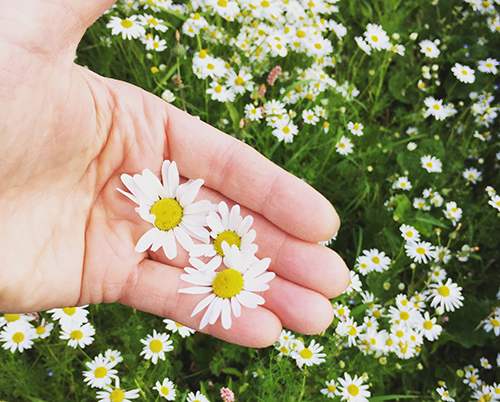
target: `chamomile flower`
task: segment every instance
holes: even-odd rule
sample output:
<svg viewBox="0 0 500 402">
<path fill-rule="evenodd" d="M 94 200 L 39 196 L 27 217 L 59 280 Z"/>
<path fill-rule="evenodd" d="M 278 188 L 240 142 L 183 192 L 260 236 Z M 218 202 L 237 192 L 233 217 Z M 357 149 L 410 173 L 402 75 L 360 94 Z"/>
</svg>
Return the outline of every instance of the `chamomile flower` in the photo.
<svg viewBox="0 0 500 402">
<path fill-rule="evenodd" d="M 304 123 L 311 125 L 315 125 L 319 120 L 319 115 L 318 117 L 314 110 L 309 109 L 305 109 L 302 113 L 302 116 Z"/>
<path fill-rule="evenodd" d="M 485 59 L 487 60 L 480 60 L 478 63 L 478 70 L 484 73 L 487 73 L 496 75 L 498 71 L 497 67 L 499 63 L 496 59 L 490 58 Z"/>
<path fill-rule="evenodd" d="M 223 328 L 228 329 L 232 326 L 231 316 L 239 317 L 241 313 L 241 306 L 249 308 L 255 308 L 265 302 L 264 298 L 255 292 L 265 292 L 269 287 L 269 282 L 275 277 L 274 273 L 267 271 L 271 261 L 269 258 L 257 259 L 254 255 L 242 252 L 236 245 L 230 246 L 224 241 L 221 246 L 224 254 L 224 267 L 218 271 L 213 269 L 199 269 L 187 267 L 181 279 L 196 286 L 180 289 L 179 293 L 194 294 L 209 294 L 200 301 L 194 309 L 190 316 L 194 316 L 206 308 L 200 323 L 200 330 L 208 324 L 213 325 L 220 316 Z M 201 260 L 198 264 L 202 265 Z"/>
<path fill-rule="evenodd" d="M 115 386 L 113 387 L 108 386 L 105 390 L 98 391 L 96 395 L 98 402 L 130 402 L 131 400 L 139 398 L 139 389 L 126 390 L 120 387 L 120 382 L 118 378 L 119 377 L 115 377 Z"/>
<path fill-rule="evenodd" d="M 143 349 L 140 354 L 142 356 L 147 360 L 151 360 L 153 364 L 157 364 L 158 359 L 165 360 L 165 353 L 173 350 L 173 343 L 170 339 L 169 335 L 165 333 L 159 333 L 153 330 L 153 335 L 149 334 L 145 339 L 141 339 L 141 343 L 144 345 Z"/>
<path fill-rule="evenodd" d="M 478 170 L 477 169 L 472 167 L 473 168 L 468 168 L 463 171 L 462 176 L 470 183 L 475 184 L 479 181 L 481 180 L 482 173 Z"/>
<path fill-rule="evenodd" d="M 410 241 L 405 244 L 405 249 L 406 255 L 416 262 L 425 264 L 433 260 L 435 255 L 435 247 L 431 243 L 423 241 Z"/>
<path fill-rule="evenodd" d="M 426 338 L 430 341 L 434 341 L 438 338 L 442 331 L 442 326 L 436 323 L 437 319 L 435 317 L 431 318 L 427 310 L 423 315 L 420 320 L 419 327 L 420 330 L 424 336 Z"/>
<path fill-rule="evenodd" d="M 59 321 L 59 324 L 62 326 L 73 324 L 79 324 L 84 323 L 88 321 L 87 316 L 89 312 L 86 308 L 88 306 L 82 306 L 80 307 L 68 307 L 52 309 L 48 311 L 52 315 L 52 319 Z"/>
<path fill-rule="evenodd" d="M 339 322 L 336 328 L 336 333 L 341 336 L 347 337 L 348 346 L 352 346 L 356 345 L 358 338 L 360 334 L 360 329 L 357 324 L 352 317 L 351 317 Z"/>
<path fill-rule="evenodd" d="M 6 325 L 11 323 L 23 321 L 28 322 L 34 319 L 30 316 L 26 314 L 14 313 L 4 313 L 4 314 L 0 316 L 0 328 L 1 328 Z"/>
<path fill-rule="evenodd" d="M 432 173 L 438 173 L 442 172 L 442 162 L 437 158 L 433 156 L 430 155 L 426 155 L 421 158 L 421 165 L 427 172 Z"/>
<path fill-rule="evenodd" d="M 336 382 L 333 378 L 332 380 L 326 381 L 325 384 L 325 388 L 324 388 L 320 390 L 321 394 L 322 394 L 328 398 L 335 398 L 337 394 L 337 386 Z"/>
<path fill-rule="evenodd" d="M 360 36 L 356 36 L 355 39 L 356 43 L 361 50 L 365 53 L 369 55 L 371 54 L 372 50 L 370 46 L 365 40 L 364 38 Z"/>
<path fill-rule="evenodd" d="M 112 379 L 116 377 L 117 373 L 117 370 L 113 369 L 114 365 L 106 357 L 100 354 L 91 361 L 85 364 L 88 370 L 83 372 L 84 382 L 88 385 L 93 388 L 104 388 L 112 383 Z"/>
<path fill-rule="evenodd" d="M 164 319 L 163 321 L 166 325 L 166 329 L 174 333 L 179 333 L 179 335 L 183 338 L 189 337 L 190 336 L 195 333 L 195 330 L 181 324 L 175 321 L 168 319 Z"/>
<path fill-rule="evenodd" d="M 263 116 L 262 109 L 261 107 L 257 107 L 250 103 L 246 105 L 245 105 L 244 109 L 246 118 L 252 121 L 256 121 L 261 120 Z"/>
<path fill-rule="evenodd" d="M 203 394 L 199 391 L 196 391 L 196 393 L 192 392 L 189 392 L 189 394 L 187 396 L 186 402 L 210 402 L 208 398 Z"/>
<path fill-rule="evenodd" d="M 294 138 L 298 133 L 298 128 L 291 119 L 285 119 L 279 121 L 276 125 L 272 132 L 272 136 L 273 135 L 280 141 L 287 143 L 293 142 Z"/>
<path fill-rule="evenodd" d="M 36 332 L 32 325 L 28 321 L 20 320 L 5 325 L 0 333 L 0 342 L 2 342 L 2 349 L 8 350 L 12 353 L 18 351 L 22 353 L 25 350 L 30 349 L 33 345 L 33 341 L 36 337 Z"/>
<path fill-rule="evenodd" d="M 39 339 L 44 339 L 50 336 L 50 334 L 54 327 L 54 323 L 48 322 L 44 319 L 42 319 L 40 323 L 37 325 L 35 327 L 36 338 Z"/>
<path fill-rule="evenodd" d="M 438 387 L 436 390 L 442 401 L 447 402 L 452 402 L 456 401 L 451 397 L 449 392 L 445 385 L 444 387 Z"/>
<path fill-rule="evenodd" d="M 369 266 L 369 270 L 372 271 L 381 272 L 386 271 L 389 267 L 391 263 L 391 260 L 384 252 L 374 248 L 375 249 L 364 250 L 362 255 L 367 258 Z"/>
<path fill-rule="evenodd" d="M 326 354 L 322 352 L 324 348 L 313 339 L 307 347 L 304 343 L 300 343 L 296 349 L 292 354 L 292 356 L 295 360 L 298 367 L 301 368 L 305 365 L 305 366 L 309 366 L 318 365 L 324 362 Z"/>
<path fill-rule="evenodd" d="M 440 52 L 437 43 L 430 40 L 423 40 L 419 43 L 420 49 L 420 50 L 426 57 L 431 58 L 436 58 L 439 56 Z"/>
<path fill-rule="evenodd" d="M 145 35 L 145 30 L 142 24 L 138 19 L 137 15 L 133 15 L 122 19 L 113 15 L 107 25 L 107 28 L 110 28 L 112 35 L 121 35 L 123 39 L 136 39 Z"/>
<path fill-rule="evenodd" d="M 363 124 L 358 122 L 354 123 L 351 121 L 349 121 L 347 127 L 348 129 L 353 135 L 358 136 L 362 136 L 364 127 Z"/>
<path fill-rule="evenodd" d="M 368 385 L 364 384 L 363 379 L 355 374 L 353 378 L 349 373 L 344 373 L 344 377 L 339 377 L 338 380 L 339 395 L 343 401 L 354 402 L 368 402 L 368 399 L 371 395 Z"/>
<path fill-rule="evenodd" d="M 475 81 L 475 77 L 474 70 L 471 68 L 465 65 L 463 65 L 459 63 L 455 63 L 451 70 L 454 75 L 460 82 L 469 84 L 474 82 Z"/>
<path fill-rule="evenodd" d="M 123 361 L 122 353 L 117 350 L 109 349 L 107 349 L 104 354 L 105 358 L 112 364 L 112 368 L 118 364 Z"/>
<path fill-rule="evenodd" d="M 171 401 L 175 400 L 176 395 L 176 391 L 174 383 L 168 378 L 163 378 L 162 382 L 158 381 L 156 382 L 154 387 L 152 388 L 154 389 L 158 392 L 160 396 L 169 401 Z"/>
<path fill-rule="evenodd" d="M 446 312 L 451 312 L 462 306 L 463 304 L 462 288 L 457 285 L 448 278 L 446 282 L 434 283 L 429 286 L 430 293 L 427 298 L 431 300 L 431 307 L 435 308 L 440 307 Z"/>
<path fill-rule="evenodd" d="M 453 201 L 445 203 L 445 209 L 443 212 L 446 218 L 450 220 L 454 226 L 458 223 L 457 222 L 461 220 L 462 214 L 462 209 L 458 207 L 457 203 Z"/>
<path fill-rule="evenodd" d="M 209 234 L 204 227 L 207 215 L 213 208 L 211 202 L 204 200 L 195 202 L 196 197 L 203 183 L 202 179 L 190 180 L 183 184 L 179 184 L 179 174 L 176 163 L 165 160 L 162 165 L 161 174 L 163 183 L 147 168 L 140 174 L 131 175 L 121 174 L 121 180 L 130 192 L 126 192 L 120 189 L 117 190 L 137 204 L 136 211 L 145 221 L 153 225 L 138 241 L 135 248 L 136 252 L 144 252 L 149 249 L 156 251 L 162 247 L 167 259 L 174 259 L 177 255 L 177 241 L 188 253 L 193 247 L 193 238 L 208 244 Z"/>
<path fill-rule="evenodd" d="M 487 332 L 493 332 L 496 336 L 500 336 L 500 315 L 496 314 L 492 314 L 492 315 L 485 319 L 482 323 L 483 329 Z"/>
<path fill-rule="evenodd" d="M 399 229 L 401 233 L 401 235 L 405 241 L 419 241 L 420 239 L 420 234 L 413 226 L 402 224 Z"/>
<path fill-rule="evenodd" d="M 145 41 L 146 49 L 158 52 L 162 52 L 163 51 L 167 48 L 166 44 L 166 40 L 162 39 L 157 35 L 153 36 L 154 35 L 150 35 L 146 37 Z"/>
<path fill-rule="evenodd" d="M 141 24 L 145 27 L 153 29 L 160 32 L 166 32 L 169 28 L 165 25 L 164 21 L 149 14 L 144 14 L 139 17 L 140 21 Z"/>
<path fill-rule="evenodd" d="M 390 46 L 390 42 L 389 38 L 387 34 L 380 25 L 374 24 L 368 24 L 364 33 L 365 40 L 373 49 L 378 50 L 388 49 Z"/>
<path fill-rule="evenodd" d="M 341 155 L 348 155 L 352 153 L 353 151 L 353 147 L 354 147 L 352 142 L 348 137 L 344 136 L 342 136 L 335 146 L 336 150 L 336 152 L 340 154 Z"/>
<path fill-rule="evenodd" d="M 95 331 L 94 327 L 89 323 L 80 323 L 70 322 L 61 325 L 60 339 L 68 341 L 68 346 L 75 348 L 79 347 L 84 348 L 89 345 L 93 343 L 94 339 Z"/>
<path fill-rule="evenodd" d="M 393 189 L 397 189 L 405 191 L 407 191 L 411 190 L 412 186 L 412 185 L 409 179 L 405 176 L 400 176 L 394 183 L 393 181 L 392 187 Z"/>
</svg>

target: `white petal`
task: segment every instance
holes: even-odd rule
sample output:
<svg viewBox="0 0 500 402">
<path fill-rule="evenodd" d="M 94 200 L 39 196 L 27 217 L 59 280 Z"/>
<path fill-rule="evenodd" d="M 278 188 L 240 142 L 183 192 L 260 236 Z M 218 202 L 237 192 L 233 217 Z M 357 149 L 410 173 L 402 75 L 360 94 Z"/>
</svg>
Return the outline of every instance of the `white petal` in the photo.
<svg viewBox="0 0 500 402">
<path fill-rule="evenodd" d="M 231 209 L 230 215 L 229 218 L 229 228 L 235 232 L 241 223 L 241 220 L 240 209 L 239 205 L 234 205 Z"/>
<path fill-rule="evenodd" d="M 120 193 L 128 198 L 132 201 L 137 204 L 139 204 L 139 202 L 137 198 L 133 195 L 119 188 L 116 188 L 116 190 L 120 192 Z"/>
<path fill-rule="evenodd" d="M 231 305 L 233 313 L 235 316 L 236 317 L 240 317 L 241 315 L 241 306 L 237 299 L 234 297 L 232 297 L 231 300 Z"/>
<path fill-rule="evenodd" d="M 171 162 L 170 166 L 168 168 L 168 172 L 167 183 L 163 183 L 167 188 L 170 195 L 170 197 L 175 197 L 177 193 L 177 191 L 179 184 L 179 174 L 176 163 L 175 162 Z"/>
<path fill-rule="evenodd" d="M 168 169 L 171 163 L 169 160 L 164 160 L 162 166 L 161 170 L 162 182 L 164 186 L 168 193 L 168 190 L 167 184 L 168 182 Z M 175 194 L 173 195 L 169 196 L 172 198 L 173 198 Z"/>
<path fill-rule="evenodd" d="M 221 201 L 218 205 L 218 210 L 221 217 L 222 224 L 224 227 L 228 227 L 229 223 L 229 212 L 228 205 L 223 201 Z"/>
<path fill-rule="evenodd" d="M 193 246 L 193 242 L 192 240 L 186 232 L 185 230 L 179 227 L 175 227 L 173 230 L 174 233 L 176 238 L 180 244 L 188 253 Z"/>
<path fill-rule="evenodd" d="M 141 189 L 148 202 L 152 203 L 160 198 L 160 194 L 154 184 L 149 180 L 148 175 L 148 169 L 144 169 L 143 174 L 138 174 L 134 175 L 134 179 L 137 184 Z"/>
<path fill-rule="evenodd" d="M 180 204 L 184 207 L 192 203 L 195 199 L 200 189 L 204 182 L 202 179 L 197 179 L 195 180 L 191 180 L 186 183 L 180 185 L 177 191 L 177 198 Z"/>
<path fill-rule="evenodd" d="M 177 255 L 177 246 L 175 238 L 173 231 L 169 230 L 171 231 L 164 232 L 163 237 L 163 249 L 165 254 L 168 259 L 173 260 Z"/>
<path fill-rule="evenodd" d="M 270 265 L 272 259 L 268 258 L 264 258 L 260 260 L 258 260 L 252 264 L 248 274 L 252 276 L 252 277 L 256 277 L 266 271 Z"/>
<path fill-rule="evenodd" d="M 260 304 L 264 304 L 265 300 L 260 296 L 256 294 L 245 291 L 241 291 L 236 297 L 240 303 L 246 307 L 251 308 L 255 308 Z"/>
<path fill-rule="evenodd" d="M 252 229 L 253 230 L 249 230 L 243 237 L 242 240 L 242 244 L 249 244 L 255 241 L 256 237 L 256 231 Z"/>
<path fill-rule="evenodd" d="M 213 301 L 212 301 L 207 309 L 204 314 L 201 321 L 199 326 L 199 330 L 202 330 L 208 323 L 210 317 L 211 311 L 213 305 Z"/>
<path fill-rule="evenodd" d="M 187 234 L 205 243 L 209 242 L 210 237 L 209 233 L 204 227 L 196 225 L 191 225 L 184 222 L 182 222 L 180 226 L 183 230 L 184 229 Z"/>
<path fill-rule="evenodd" d="M 223 302 L 223 299 L 217 297 L 211 305 L 212 306 L 212 310 L 210 314 L 209 323 L 212 325 L 216 322 L 219 317 L 220 316 Z"/>
<path fill-rule="evenodd" d="M 193 273 L 189 273 L 191 274 L 182 274 L 180 278 L 184 281 L 195 285 L 205 286 L 209 286 L 211 285 L 213 281 L 211 277 L 200 273 L 197 274 Z"/>
<path fill-rule="evenodd" d="M 232 323 L 231 320 L 231 307 L 230 302 L 227 298 L 223 300 L 222 309 L 222 318 L 221 316 L 222 325 L 224 329 L 228 329 L 230 328 Z"/>
<path fill-rule="evenodd" d="M 211 287 L 195 286 L 194 287 L 182 288 L 178 290 L 179 293 L 186 294 L 205 294 L 211 292 Z"/>
<path fill-rule="evenodd" d="M 157 176 L 153 174 L 154 173 L 147 169 L 143 171 L 143 178 L 148 182 L 148 186 L 152 189 L 154 189 L 154 193 L 156 193 L 161 197 L 163 198 L 168 196 L 168 195 Z"/>
<path fill-rule="evenodd" d="M 210 228 L 215 234 L 218 234 L 224 231 L 225 229 L 220 218 L 218 214 L 214 213 L 210 213 L 212 214 L 209 214 L 206 220 L 207 224 Z"/>
<path fill-rule="evenodd" d="M 253 223 L 253 218 L 251 215 L 247 215 L 242 221 L 237 230 L 238 235 L 239 235 L 242 237 L 246 234 L 252 225 Z"/>
<path fill-rule="evenodd" d="M 203 212 L 202 214 L 198 214 L 184 215 L 182 219 L 182 222 L 191 225 L 201 226 L 203 227 L 207 225 L 207 217 Z"/>
<path fill-rule="evenodd" d="M 201 300 L 195 307 L 192 313 L 191 312 L 191 317 L 193 317 L 196 315 L 201 311 L 207 306 L 211 303 L 210 302 L 217 296 L 214 294 L 210 294 L 210 295 Z"/>
<path fill-rule="evenodd" d="M 187 214 L 196 214 L 201 213 L 205 214 L 209 212 L 213 211 L 213 205 L 210 201 L 206 200 L 201 200 L 188 205 L 184 208 L 184 213 Z"/>
<path fill-rule="evenodd" d="M 156 228 L 152 228 L 145 233 L 144 233 L 138 241 L 135 247 L 135 251 L 141 253 L 145 251 L 150 248 L 150 247 L 154 242 L 156 237 L 159 236 L 158 231 Z"/>
<path fill-rule="evenodd" d="M 203 257 L 201 256 L 209 257 L 213 256 L 216 254 L 215 250 L 211 244 L 194 244 L 189 253 L 191 258 L 192 257 Z"/>
<path fill-rule="evenodd" d="M 141 204 L 140 206 L 135 208 L 135 210 L 143 220 L 152 224 L 154 224 L 155 220 L 155 217 L 151 214 L 149 213 L 150 209 L 149 205 L 145 204 Z"/>
</svg>

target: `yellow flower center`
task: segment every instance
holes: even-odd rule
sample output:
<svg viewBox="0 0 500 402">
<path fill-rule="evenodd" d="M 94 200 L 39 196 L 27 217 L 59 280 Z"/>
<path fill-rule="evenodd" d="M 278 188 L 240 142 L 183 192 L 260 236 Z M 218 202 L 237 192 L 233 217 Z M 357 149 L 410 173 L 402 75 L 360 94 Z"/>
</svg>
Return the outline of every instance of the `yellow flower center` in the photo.
<svg viewBox="0 0 500 402">
<path fill-rule="evenodd" d="M 224 253 L 222 249 L 222 243 L 225 242 L 230 246 L 236 245 L 239 249 L 241 244 L 241 237 L 234 231 L 230 230 L 226 230 L 218 234 L 214 241 L 214 248 L 218 255 L 224 256 Z"/>
<path fill-rule="evenodd" d="M 163 395 L 167 396 L 170 392 L 170 389 L 168 387 L 162 386 L 160 389 L 160 393 Z"/>
<path fill-rule="evenodd" d="M 36 332 L 39 336 L 40 335 L 44 334 L 46 330 L 44 326 L 43 325 L 39 325 L 41 326 L 36 327 Z"/>
<path fill-rule="evenodd" d="M 160 353 L 163 349 L 163 344 L 160 340 L 156 339 L 152 339 L 154 340 L 151 340 L 149 345 L 150 349 L 153 353 Z"/>
<path fill-rule="evenodd" d="M 237 76 L 235 80 L 235 84 L 240 86 L 244 84 L 245 82 L 245 81 L 241 76 Z"/>
<path fill-rule="evenodd" d="M 97 378 L 103 378 L 105 377 L 107 373 L 107 369 L 106 368 L 101 366 L 102 367 L 97 367 L 94 371 L 94 376 Z"/>
<path fill-rule="evenodd" d="M 109 396 L 111 402 L 120 402 L 124 401 L 125 397 L 125 393 L 122 389 L 118 388 L 116 388 L 111 392 Z"/>
<path fill-rule="evenodd" d="M 268 0 L 265 0 L 261 1 L 261 6 L 265 8 L 266 8 L 270 6 L 270 2 Z"/>
<path fill-rule="evenodd" d="M 404 332 L 401 330 L 397 330 L 395 334 L 396 334 L 397 337 L 402 338 L 404 336 Z"/>
<path fill-rule="evenodd" d="M 23 332 L 15 332 L 12 337 L 12 341 L 17 344 L 20 344 L 25 338 L 25 336 Z"/>
<path fill-rule="evenodd" d="M 304 38 L 306 35 L 305 31 L 301 30 L 297 30 L 296 35 L 296 36 L 300 38 Z"/>
<path fill-rule="evenodd" d="M 284 134 L 289 134 L 291 130 L 290 129 L 288 126 L 284 126 L 282 130 Z"/>
<path fill-rule="evenodd" d="M 308 348 L 303 348 L 299 353 L 300 356 L 304 359 L 311 359 L 313 355 L 313 352 Z"/>
<path fill-rule="evenodd" d="M 359 388 L 358 386 L 354 384 L 350 384 L 347 388 L 348 393 L 353 396 L 357 396 L 359 393 Z"/>
<path fill-rule="evenodd" d="M 500 325 L 500 321 L 498 319 L 492 318 L 490 322 L 493 327 L 499 327 Z"/>
<path fill-rule="evenodd" d="M 355 336 L 357 334 L 357 330 L 356 327 L 352 326 L 350 326 L 350 328 L 348 332 L 349 335 L 351 336 Z"/>
<path fill-rule="evenodd" d="M 327 388 L 329 392 L 333 393 L 337 390 L 336 389 L 335 385 L 328 385 Z"/>
<path fill-rule="evenodd" d="M 134 24 L 132 20 L 128 19 L 123 19 L 121 22 L 121 26 L 126 29 L 127 29 L 131 28 Z"/>
<path fill-rule="evenodd" d="M 448 297 L 450 294 L 450 290 L 447 286 L 443 285 L 437 289 L 437 290 L 439 294 L 440 295 L 444 297 Z"/>
<path fill-rule="evenodd" d="M 372 256 L 372 262 L 376 264 L 379 264 L 380 262 L 380 258 L 378 256 L 374 256 L 373 258 Z"/>
<path fill-rule="evenodd" d="M 20 315 L 21 314 L 12 314 L 6 313 L 8 314 L 4 314 L 4 316 L 3 316 L 6 321 L 10 323 L 18 320 L 21 318 Z"/>
<path fill-rule="evenodd" d="M 218 297 L 225 298 L 230 298 L 240 293 L 243 288 L 244 284 L 243 275 L 239 271 L 229 268 L 224 270 L 217 273 L 215 278 L 212 284 L 213 291 Z"/>
<path fill-rule="evenodd" d="M 155 220 L 154 225 L 159 229 L 163 231 L 168 231 L 179 225 L 182 219 L 183 215 L 183 208 L 176 199 L 170 198 L 164 198 L 157 201 L 153 204 L 150 210 L 150 213 L 155 216 Z"/>
<path fill-rule="evenodd" d="M 370 37 L 373 42 L 378 42 L 379 38 L 375 35 L 371 35 L 371 37 Z"/>
<path fill-rule="evenodd" d="M 424 329 L 429 330 L 431 330 L 433 326 L 433 324 L 431 320 L 427 320 L 425 321 L 424 321 L 423 325 Z"/>
<path fill-rule="evenodd" d="M 76 307 L 65 307 L 64 309 L 63 307 L 63 311 L 66 315 L 70 316 L 74 315 L 76 311 Z"/>
<path fill-rule="evenodd" d="M 228 1 L 226 0 L 218 0 L 217 3 L 219 7 L 225 7 L 223 8 L 227 7 L 228 3 Z"/>
<path fill-rule="evenodd" d="M 158 25 L 158 20 L 156 18 L 152 17 L 148 19 L 148 24 L 154 26 Z"/>
<path fill-rule="evenodd" d="M 434 110 L 440 110 L 441 106 L 439 104 L 435 104 L 432 106 Z"/>
<path fill-rule="evenodd" d="M 319 50 L 320 49 L 322 48 L 322 44 L 318 42 L 314 44 L 314 47 Z"/>
<path fill-rule="evenodd" d="M 410 316 L 408 312 L 404 311 L 400 312 L 400 319 L 405 321 L 409 319 Z"/>
<path fill-rule="evenodd" d="M 84 336 L 83 332 L 80 330 L 73 330 L 70 334 L 70 338 L 77 341 L 81 340 Z"/>
<path fill-rule="evenodd" d="M 222 91 L 222 86 L 220 85 L 216 85 L 214 89 L 216 93 L 221 93 Z"/>
<path fill-rule="evenodd" d="M 417 254 L 424 255 L 425 253 L 425 249 L 422 247 L 417 247 L 416 250 Z"/>
</svg>

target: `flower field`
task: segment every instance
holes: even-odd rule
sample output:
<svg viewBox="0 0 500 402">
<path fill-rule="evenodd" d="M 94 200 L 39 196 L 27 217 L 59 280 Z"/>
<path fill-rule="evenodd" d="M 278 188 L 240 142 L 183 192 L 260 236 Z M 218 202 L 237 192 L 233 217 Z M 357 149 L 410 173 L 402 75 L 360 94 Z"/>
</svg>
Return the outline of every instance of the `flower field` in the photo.
<svg viewBox="0 0 500 402">
<path fill-rule="evenodd" d="M 321 192 L 336 208 L 343 223 L 337 235 L 323 244 L 339 253 L 351 269 L 347 292 L 331 301 L 335 317 L 328 330 L 310 337 L 284 329 L 272 348 L 252 349 L 225 343 L 165 317 L 157 317 L 116 304 L 57 308 L 40 314 L 0 314 L 0 402 L 107 401 L 284 401 L 500 401 L 500 277 L 499 273 L 500 227 L 500 150 L 497 119 L 500 19 L 498 0 L 190 0 L 120 0 L 88 30 L 78 49 L 76 62 L 100 74 L 135 84 L 241 140 Z M 175 161 L 163 162 L 161 191 L 178 196 L 148 204 L 140 189 L 147 180 L 156 183 L 151 172 L 122 177 L 122 195 L 138 205 L 139 216 L 155 226 L 139 240 L 135 250 L 160 249 L 160 233 L 178 225 L 184 212 L 192 211 L 192 222 L 204 221 L 192 231 L 215 240 L 190 251 L 194 268 L 185 268 L 183 293 L 209 294 L 194 310 L 203 327 L 219 320 L 227 332 L 246 308 L 263 304 L 268 285 L 274 278 L 271 259 L 254 260 L 241 255 L 256 253 L 260 238 L 237 206 L 193 201 L 202 183 L 196 179 L 181 185 Z M 163 250 L 169 259 L 175 258 L 187 235 L 176 232 Z M 298 210 L 295 214 L 306 222 L 310 211 Z M 221 261 L 234 268 L 215 272 Z"/>
</svg>

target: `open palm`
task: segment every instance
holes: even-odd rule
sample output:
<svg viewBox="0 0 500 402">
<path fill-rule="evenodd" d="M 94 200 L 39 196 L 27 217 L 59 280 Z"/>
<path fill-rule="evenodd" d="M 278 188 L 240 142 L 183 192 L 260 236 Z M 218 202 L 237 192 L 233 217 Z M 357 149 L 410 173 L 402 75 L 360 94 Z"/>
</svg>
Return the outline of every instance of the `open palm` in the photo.
<svg viewBox="0 0 500 402">
<path fill-rule="evenodd" d="M 338 229 L 338 217 L 329 202 L 305 183 L 276 166 L 246 145 L 132 85 L 99 76 L 73 63 L 76 47 L 84 31 L 113 1 L 92 0 L 0 1 L 0 191 L 0 311 L 25 312 L 78 304 L 119 302 L 196 327 L 200 317 L 190 318 L 191 310 L 203 296 L 178 294 L 178 288 L 187 285 L 179 279 L 188 256 L 180 253 L 174 261 L 168 261 L 162 252 L 136 253 L 133 248 L 138 239 L 150 226 L 137 215 L 131 202 L 116 191 L 121 173 L 136 173 L 147 167 L 158 174 L 164 159 L 176 160 L 183 178 L 204 178 L 205 186 L 198 198 L 241 204 L 243 215 L 254 215 L 259 256 L 272 258 L 271 270 L 278 275 L 271 283 L 264 306 L 245 311 L 228 332 L 218 324 L 206 328 L 206 332 L 232 342 L 255 347 L 270 345 L 276 339 L 282 326 L 304 333 L 316 333 L 325 329 L 333 318 L 329 299 L 341 293 L 349 281 L 347 267 L 336 253 L 315 243 L 332 236 Z"/>
</svg>

